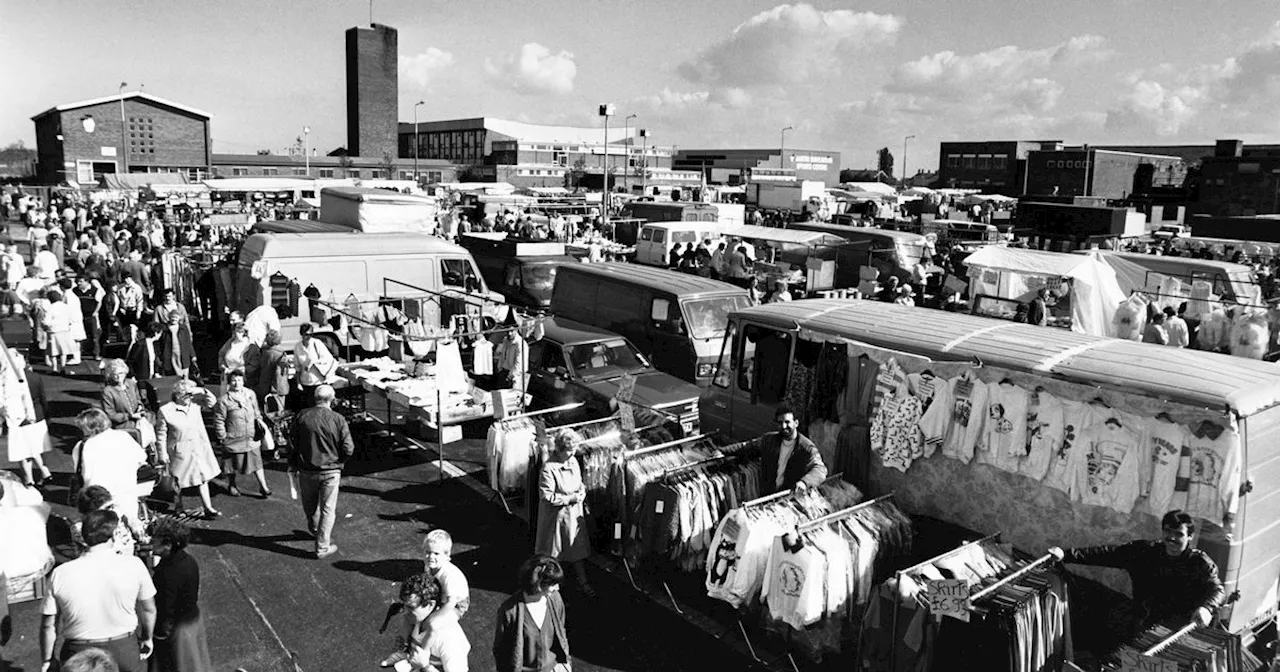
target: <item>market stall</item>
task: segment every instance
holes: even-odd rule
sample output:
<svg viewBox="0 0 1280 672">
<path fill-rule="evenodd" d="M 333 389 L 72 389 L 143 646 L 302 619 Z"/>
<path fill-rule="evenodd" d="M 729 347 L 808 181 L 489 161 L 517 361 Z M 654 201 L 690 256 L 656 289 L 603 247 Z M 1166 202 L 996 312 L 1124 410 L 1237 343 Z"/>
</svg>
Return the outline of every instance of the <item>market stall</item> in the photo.
<svg viewBox="0 0 1280 672">
<path fill-rule="evenodd" d="M 1115 271 L 1102 260 L 1094 257 L 988 245 L 966 257 L 964 264 L 968 267 L 969 293 L 973 300 L 975 314 L 1011 320 L 1017 314 L 1019 306 L 1033 300 L 1040 289 L 1048 289 L 1057 302 L 1052 311 L 1052 325 L 1066 327 L 1076 332 L 1101 336 L 1115 336 L 1117 332 L 1114 320 L 1117 309 L 1127 297 L 1117 280 Z"/>
<path fill-rule="evenodd" d="M 723 235 L 732 250 L 744 242 L 753 247 L 755 262 L 751 271 L 757 278 L 762 288 L 772 288 L 778 280 L 786 283 L 793 293 L 798 293 L 802 296 L 816 291 L 832 289 L 836 282 L 837 249 L 846 243 L 845 237 L 826 232 L 744 225 L 727 230 Z"/>
</svg>

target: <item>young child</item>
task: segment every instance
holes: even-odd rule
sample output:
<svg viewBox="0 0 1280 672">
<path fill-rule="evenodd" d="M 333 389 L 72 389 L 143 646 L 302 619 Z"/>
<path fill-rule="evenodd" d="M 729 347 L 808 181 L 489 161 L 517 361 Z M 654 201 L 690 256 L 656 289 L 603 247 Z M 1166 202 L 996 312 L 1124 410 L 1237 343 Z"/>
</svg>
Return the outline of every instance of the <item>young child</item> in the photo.
<svg viewBox="0 0 1280 672">
<path fill-rule="evenodd" d="M 417 671 L 440 672 L 467 672 L 470 646 L 453 610 L 445 611 L 439 582 L 427 573 L 412 576 L 402 584 L 400 592 L 401 605 L 405 608 L 401 648 L 382 661 L 381 668 L 394 667 L 398 672 Z"/>
<path fill-rule="evenodd" d="M 464 615 L 469 607 L 469 585 L 464 573 L 451 562 L 452 540 L 451 535 L 443 529 L 435 529 L 428 533 L 424 541 L 424 566 L 427 574 L 439 582 L 441 589 L 440 611 L 451 613 L 459 619 Z"/>
</svg>

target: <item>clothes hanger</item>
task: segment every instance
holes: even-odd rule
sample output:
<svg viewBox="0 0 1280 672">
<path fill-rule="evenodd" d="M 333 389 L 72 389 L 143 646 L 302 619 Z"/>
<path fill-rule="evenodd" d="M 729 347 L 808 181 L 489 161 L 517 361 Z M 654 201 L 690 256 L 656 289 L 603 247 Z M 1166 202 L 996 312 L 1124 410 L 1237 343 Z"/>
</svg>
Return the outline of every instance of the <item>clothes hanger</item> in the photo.
<svg viewBox="0 0 1280 672">
<path fill-rule="evenodd" d="M 1108 409 L 1111 409 L 1111 406 L 1100 396 L 1098 396 L 1088 402 L 1091 405 L 1097 406 L 1101 406 Z"/>
<path fill-rule="evenodd" d="M 1122 423 L 1116 417 L 1110 417 L 1105 421 L 1107 425 L 1113 425 L 1117 428 L 1122 429 L 1124 428 Z"/>
<path fill-rule="evenodd" d="M 1170 415 L 1166 411 L 1162 411 L 1155 416 L 1157 420 L 1162 420 L 1169 423 L 1174 423 L 1174 421 Z"/>
</svg>

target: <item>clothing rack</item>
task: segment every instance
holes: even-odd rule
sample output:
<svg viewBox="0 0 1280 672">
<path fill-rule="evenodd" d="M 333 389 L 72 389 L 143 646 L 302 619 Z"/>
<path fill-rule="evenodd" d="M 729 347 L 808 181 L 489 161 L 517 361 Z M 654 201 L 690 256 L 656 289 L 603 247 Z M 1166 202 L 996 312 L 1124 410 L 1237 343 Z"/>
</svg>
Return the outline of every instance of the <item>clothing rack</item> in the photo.
<svg viewBox="0 0 1280 672">
<path fill-rule="evenodd" d="M 573 410 L 584 406 L 586 402 L 576 402 L 537 411 L 508 415 L 500 421 L 528 418 L 558 412 Z"/>
<path fill-rule="evenodd" d="M 797 526 L 797 532 L 802 532 L 831 522 L 848 516 L 853 513 L 894 497 L 894 493 L 889 493 L 880 496 L 803 523 Z"/>
<path fill-rule="evenodd" d="M 659 451 L 669 449 L 678 445 L 695 441 L 706 437 L 700 433 L 691 436 L 645 448 L 624 452 L 624 459 L 630 459 L 641 455 Z"/>
<path fill-rule="evenodd" d="M 504 326 L 486 330 L 430 336 L 411 336 L 404 333 L 403 328 L 392 332 L 407 340 L 419 342 L 472 338 L 519 330 L 518 326 Z M 386 326 L 366 319 L 361 316 L 351 314 L 345 310 L 346 304 L 337 304 L 321 299 L 313 299 L 311 303 L 323 306 L 350 319 L 363 324 L 390 331 Z M 414 299 L 412 295 L 358 301 L 362 304 L 371 303 L 381 304 L 384 300 L 393 300 L 400 301 Z"/>
<path fill-rule="evenodd" d="M 1154 656 L 1163 651 L 1182 637 L 1188 634 L 1197 628 L 1198 624 L 1194 621 L 1189 623 L 1167 637 L 1141 653 L 1143 656 L 1148 657 Z"/>
<path fill-rule="evenodd" d="M 665 469 L 658 478 L 659 480 L 664 479 L 672 474 L 687 470 L 699 468 L 733 460 L 739 457 L 732 454 L 730 455 L 723 455 L 707 458 L 691 463 Z"/>
<path fill-rule="evenodd" d="M 1020 578 L 1035 569 L 1041 565 L 1054 559 L 1053 554 L 1045 554 L 1045 555 L 1017 570 L 1013 572 L 989 586 L 970 595 L 970 601 L 974 602 L 983 598 L 993 593 L 1000 588 L 1007 584 Z"/>
<path fill-rule="evenodd" d="M 740 505 L 740 508 L 750 508 L 771 502 L 783 499 L 793 494 L 792 490 L 785 490 L 768 495 L 752 500 Z M 818 485 L 825 485 L 840 479 L 844 476 L 842 471 L 827 477 Z"/>
</svg>

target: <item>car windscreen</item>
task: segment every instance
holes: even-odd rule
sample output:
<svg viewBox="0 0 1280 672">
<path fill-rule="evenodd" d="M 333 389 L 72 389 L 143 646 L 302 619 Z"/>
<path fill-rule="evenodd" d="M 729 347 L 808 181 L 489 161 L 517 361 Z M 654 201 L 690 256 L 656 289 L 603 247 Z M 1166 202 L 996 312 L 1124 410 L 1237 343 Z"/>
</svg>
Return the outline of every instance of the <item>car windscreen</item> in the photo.
<svg viewBox="0 0 1280 672">
<path fill-rule="evenodd" d="M 740 295 L 687 300 L 683 304 L 684 312 L 690 335 L 699 339 L 719 338 L 724 334 L 730 313 L 748 307 L 748 297 Z"/>
<path fill-rule="evenodd" d="M 628 342 L 622 339 L 609 340 L 575 345 L 568 348 L 570 362 L 574 369 L 575 375 L 587 379 L 595 379 L 612 377 L 645 368 L 646 364 Z"/>
</svg>

